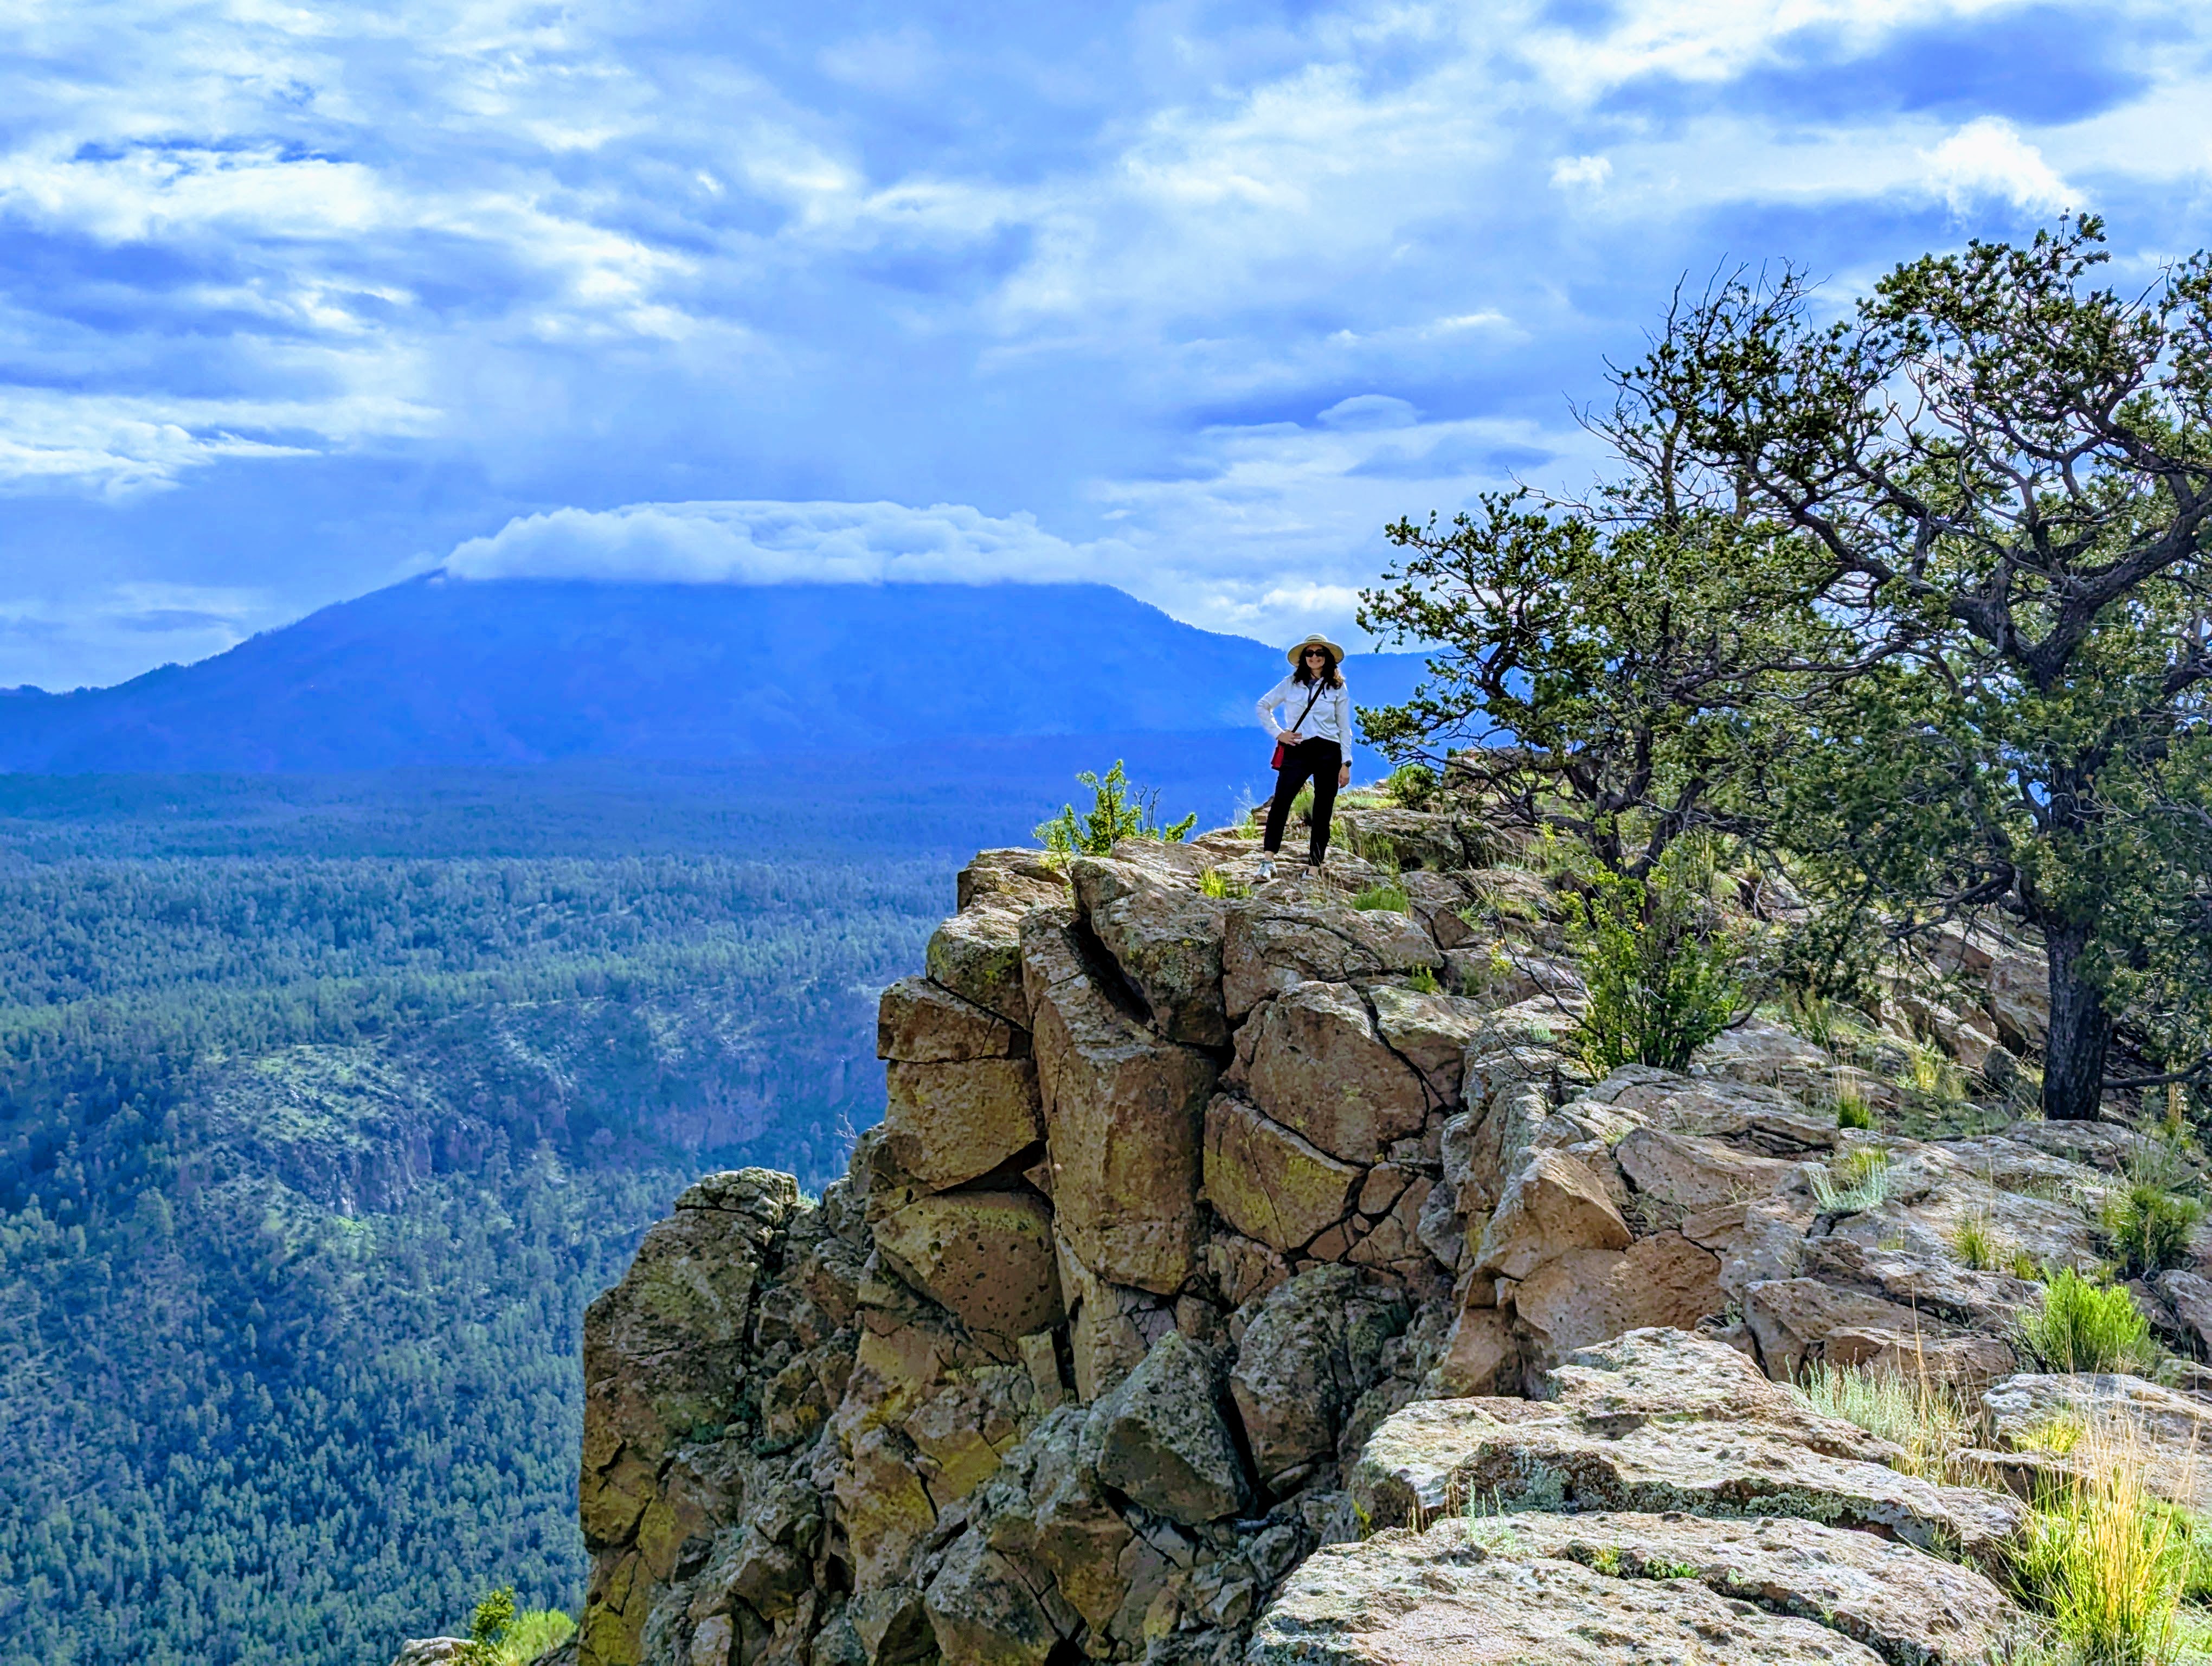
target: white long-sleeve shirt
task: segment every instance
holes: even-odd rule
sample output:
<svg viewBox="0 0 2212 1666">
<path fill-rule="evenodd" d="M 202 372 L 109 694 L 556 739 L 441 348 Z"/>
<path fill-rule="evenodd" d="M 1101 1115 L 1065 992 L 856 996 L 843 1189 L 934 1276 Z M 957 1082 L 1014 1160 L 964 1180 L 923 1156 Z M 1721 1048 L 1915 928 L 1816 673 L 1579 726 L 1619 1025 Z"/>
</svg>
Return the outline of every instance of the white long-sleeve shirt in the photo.
<svg viewBox="0 0 2212 1666">
<path fill-rule="evenodd" d="M 1314 690 L 1310 685 L 1300 684 L 1292 672 L 1260 699 L 1256 708 L 1261 726 L 1273 736 L 1279 737 L 1293 724 L 1304 737 L 1328 739 L 1348 747 L 1351 739 L 1351 710 L 1346 687 L 1323 688 L 1302 723 L 1298 719 Z M 1277 708 L 1285 708 L 1279 721 L 1277 716 Z"/>
</svg>

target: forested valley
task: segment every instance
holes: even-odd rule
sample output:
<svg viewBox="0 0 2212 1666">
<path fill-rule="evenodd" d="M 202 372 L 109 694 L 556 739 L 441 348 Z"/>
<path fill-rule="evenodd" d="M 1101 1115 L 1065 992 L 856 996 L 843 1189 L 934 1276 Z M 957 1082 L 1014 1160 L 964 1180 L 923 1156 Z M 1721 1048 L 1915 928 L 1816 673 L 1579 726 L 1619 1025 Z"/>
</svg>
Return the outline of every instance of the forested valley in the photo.
<svg viewBox="0 0 2212 1666">
<path fill-rule="evenodd" d="M 399 1638 L 459 1626 L 484 1589 L 512 1584 L 526 1606 L 573 1606 L 584 1566 L 574 1523 L 580 1316 L 683 1184 L 710 1168 L 768 1163 L 821 1186 L 882 1104 L 872 1031 L 875 989 L 915 964 L 959 854 L 988 837 L 1001 806 L 988 792 L 953 812 L 912 809 L 896 855 L 801 793 L 785 815 L 733 812 L 729 782 L 550 774 L 345 786 L 180 781 L 8 782 L 0 817 L 0 1663 L 387 1662 Z"/>
</svg>

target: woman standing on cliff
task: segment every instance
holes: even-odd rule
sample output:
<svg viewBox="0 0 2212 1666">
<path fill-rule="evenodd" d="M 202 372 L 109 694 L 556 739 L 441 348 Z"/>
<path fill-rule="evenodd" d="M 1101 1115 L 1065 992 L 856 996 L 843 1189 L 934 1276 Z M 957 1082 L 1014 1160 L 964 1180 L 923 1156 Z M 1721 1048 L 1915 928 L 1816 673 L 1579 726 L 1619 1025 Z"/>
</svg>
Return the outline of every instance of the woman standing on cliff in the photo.
<svg viewBox="0 0 2212 1666">
<path fill-rule="evenodd" d="M 1259 700 L 1257 709 L 1262 725 L 1276 739 L 1278 778 L 1266 821 L 1261 879 L 1273 878 L 1274 855 L 1279 848 L 1293 799 L 1309 778 L 1313 786 L 1308 866 L 1318 871 L 1327 853 L 1334 797 L 1350 779 L 1351 708 L 1340 667 L 1343 648 L 1316 633 L 1287 651 L 1293 672 Z M 1292 714 L 1287 727 L 1278 723 L 1277 709 L 1285 708 Z"/>
</svg>

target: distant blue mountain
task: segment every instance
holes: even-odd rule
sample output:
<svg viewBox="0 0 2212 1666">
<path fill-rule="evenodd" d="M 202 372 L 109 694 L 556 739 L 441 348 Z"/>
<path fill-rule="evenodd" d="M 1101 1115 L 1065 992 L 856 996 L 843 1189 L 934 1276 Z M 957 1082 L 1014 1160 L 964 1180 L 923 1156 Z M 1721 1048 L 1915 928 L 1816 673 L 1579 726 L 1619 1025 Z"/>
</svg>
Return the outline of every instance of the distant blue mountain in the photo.
<svg viewBox="0 0 2212 1666">
<path fill-rule="evenodd" d="M 0 695 L 0 770 L 53 774 L 153 772 L 309 772 L 621 758 L 686 763 L 897 753 L 926 775 L 932 742 L 1224 731 L 1253 727 L 1252 703 L 1286 668 L 1279 648 L 1193 628 L 1109 587 L 1090 585 L 708 586 L 520 580 L 464 581 L 431 574 L 326 609 L 198 664 L 165 667 L 106 690 Z M 1346 672 L 1358 704 L 1401 701 L 1421 673 L 1419 655 L 1354 655 Z"/>
</svg>

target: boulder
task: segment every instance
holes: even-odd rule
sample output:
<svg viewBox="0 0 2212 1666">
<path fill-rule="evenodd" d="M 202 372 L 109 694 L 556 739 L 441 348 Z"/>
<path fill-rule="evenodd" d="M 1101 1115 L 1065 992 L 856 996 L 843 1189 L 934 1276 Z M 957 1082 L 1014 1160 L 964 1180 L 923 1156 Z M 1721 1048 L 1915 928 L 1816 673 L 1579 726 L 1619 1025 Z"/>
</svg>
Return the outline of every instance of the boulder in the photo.
<svg viewBox="0 0 2212 1666">
<path fill-rule="evenodd" d="M 1309 981 L 1340 982 L 1443 968 L 1443 954 L 1425 931 L 1408 916 L 1387 910 L 1362 910 L 1331 904 L 1315 905 L 1296 896 L 1262 896 L 1230 903 L 1224 912 L 1223 963 L 1224 1008 L 1231 1023 L 1238 1023 L 1255 1006 Z"/>
<path fill-rule="evenodd" d="M 1838 1367 L 1870 1364 L 1881 1354 L 1886 1365 L 1930 1348 L 1943 1355 L 1943 1344 L 1957 1340 L 1960 1333 L 1929 1314 L 1808 1277 L 1752 1284 L 1744 1297 L 1744 1313 L 1768 1373 L 1778 1381 L 1797 1381 L 1815 1363 Z M 2011 1361 L 2008 1353 L 1985 1354 L 1981 1361 L 2004 1369 Z M 1972 1359 L 1959 1362 L 1972 1369 Z"/>
<path fill-rule="evenodd" d="M 1133 863 L 1079 856 L 1069 869 L 1079 903 L 1094 934 L 1145 1004 L 1153 1027 L 1171 1040 L 1213 1048 L 1227 1044 L 1231 1035 L 1222 994 L 1223 901 L 1206 897 L 1193 885 L 1170 886 Z"/>
<path fill-rule="evenodd" d="M 924 1606 L 939 1651 L 945 1659 L 972 1666 L 1043 1666 L 1060 1640 L 1042 1603 L 1012 1564 L 972 1531 L 955 1541 L 924 1593 Z"/>
<path fill-rule="evenodd" d="M 885 1218 L 876 1228 L 877 1251 L 914 1286 L 973 1329 L 1015 1337 L 1059 1324 L 1064 1314 L 1053 1247 L 1053 1214 L 1042 1198 L 1027 1192 L 951 1193 L 920 1199 Z"/>
<path fill-rule="evenodd" d="M 980 851 L 956 877 L 956 908 L 963 912 L 989 900 L 1020 909 L 1066 900 L 1067 882 L 1056 857 L 1034 848 L 1018 847 Z"/>
<path fill-rule="evenodd" d="M 1029 1035 L 999 1014 L 969 1001 L 923 976 L 909 976 L 888 986 L 878 1001 L 878 1057 L 911 1064 L 1016 1058 L 1029 1052 Z"/>
<path fill-rule="evenodd" d="M 1642 1195 L 1686 1210 L 1744 1201 L 1783 1190 L 1800 1177 L 1802 1164 L 1748 1153 L 1721 1140 L 1647 1127 L 1631 1132 L 1614 1146 L 1614 1158 L 1624 1177 Z"/>
<path fill-rule="evenodd" d="M 1337 836 L 1348 848 L 1384 866 L 1440 873 L 1468 866 L 1467 855 L 1452 817 L 1395 808 L 1363 806 L 1341 808 L 1334 818 Z"/>
<path fill-rule="evenodd" d="M 1171 1330 L 1159 1338 L 1123 1384 L 1094 1407 L 1085 1440 L 1098 1452 L 1095 1466 L 1100 1481 L 1143 1507 L 1187 1526 L 1196 1526 L 1236 1514 L 1249 1499 L 1249 1489 L 1231 1431 L 1221 1414 L 1215 1360 L 1204 1346 Z"/>
<path fill-rule="evenodd" d="M 925 966 L 930 981 L 1015 1026 L 1027 1028 L 1031 1021 L 1023 982 L 1021 921 L 1032 903 L 993 892 L 944 921 L 930 939 L 925 950 Z"/>
<path fill-rule="evenodd" d="M 469 1660 L 471 1645 L 467 1639 L 449 1638 L 434 1638 L 404 1640 L 392 1666 L 444 1666 Z"/>
<path fill-rule="evenodd" d="M 1274 1120 L 1340 1160 L 1364 1164 L 1378 1160 L 1393 1140 L 1421 1133 L 1431 1100 L 1421 1078 L 1381 1037 L 1361 992 L 1345 984 L 1304 983 L 1260 1008 L 1238 1033 L 1237 1061 L 1228 1078 Z"/>
<path fill-rule="evenodd" d="M 1522 1280 L 1548 1262 L 1576 1250 L 1621 1250 L 1631 1243 L 1633 1236 L 1600 1179 L 1580 1158 L 1559 1151 L 1538 1151 L 1509 1183 L 1491 1217 L 1475 1256 L 1475 1275 Z"/>
<path fill-rule="evenodd" d="M 900 1170 L 928 1189 L 941 1190 L 984 1176 L 1036 1143 L 1043 1133 L 1035 1064 L 1026 1057 L 934 1062 L 890 1061 L 886 1067 L 887 1104 L 884 1123 L 886 1152 Z"/>
<path fill-rule="evenodd" d="M 1794 1277 L 1802 1271 L 1807 1249 L 1806 1235 L 1817 1217 L 1811 1198 L 1791 1192 L 1748 1202 L 1723 1204 L 1682 1212 L 1680 1230 L 1685 1239 L 1714 1254 L 1718 1261 L 1717 1283 L 1727 1303 L 1741 1304 L 1751 1285 Z"/>
<path fill-rule="evenodd" d="M 798 1203 L 796 1182 L 789 1176 L 750 1168 L 707 1177 L 682 1193 L 672 1214 L 648 1230 L 621 1283 L 590 1304 L 582 1327 L 586 1408 L 580 1509 L 587 1545 L 595 1549 L 623 1542 L 653 1500 L 659 1458 L 696 1427 L 728 1421 L 748 1373 L 746 1336 L 769 1247 Z"/>
<path fill-rule="evenodd" d="M 1687 1331 L 1725 1306 L 1717 1256 L 1687 1242 L 1679 1232 L 1666 1231 L 1638 1240 L 1623 1252 L 1580 1249 L 1545 1262 L 1519 1283 L 1513 1292 L 1513 1310 L 1534 1343 L 1536 1359 L 1546 1361 L 1634 1329 L 1663 1326 Z"/>
<path fill-rule="evenodd" d="M 1225 1094 L 1215 1097 L 1206 1112 L 1203 1176 L 1206 1200 L 1238 1232 L 1281 1252 L 1299 1250 L 1346 1216 L 1361 1170 L 1334 1158 L 1240 1100 Z"/>
<path fill-rule="evenodd" d="M 1462 1569 L 1492 1560 L 1527 1570 L 1540 1590 L 1536 1563 L 1569 1563 L 1603 1576 L 1619 1587 L 1695 1591 L 1769 1615 L 1811 1621 L 1887 1662 L 1969 1666 L 2009 1656 L 2033 1632 L 2029 1619 L 1985 1576 L 1901 1543 L 1869 1534 L 1767 1516 L 1749 1521 L 1716 1520 L 1680 1514 L 1610 1512 L 1574 1516 L 1530 1513 L 1439 1523 L 1419 1538 L 1393 1534 L 1394 1549 L 1445 1570 Z M 1625 1661 L 1652 1659 L 1639 1634 L 1625 1652 L 1589 1657 Z M 1581 1631 L 1579 1641 L 1597 1644 L 1606 1633 Z M 1767 1659 L 1763 1646 L 1732 1657 Z M 1547 1651 L 1531 1658 L 1575 1658 Z M 1683 1658 L 1711 1657 L 1704 1650 Z"/>
<path fill-rule="evenodd" d="M 1778 1025 L 1753 1018 L 1727 1030 L 1692 1054 L 1692 1071 L 1741 1083 L 1775 1087 L 1806 1101 L 1816 1098 L 1827 1090 L 1836 1061 L 1825 1049 Z"/>
<path fill-rule="evenodd" d="M 2162 1496 L 2200 1511 L 2212 1505 L 2212 1402 L 2127 1374 L 2019 1374 L 1997 1381 L 1980 1395 L 1987 1426 L 1999 1448 L 2036 1454 L 2063 1444 L 2057 1467 L 2105 1462 L 2121 1452 L 2140 1462 L 2149 1487 Z M 2053 1428 L 2065 1430 L 2066 1438 L 2053 1443 Z"/>
<path fill-rule="evenodd" d="M 1417 1402 L 1395 1413 L 1370 1437 L 1349 1480 L 1353 1497 L 1376 1526 L 1397 1526 L 1465 1509 L 1470 1499 L 1511 1509 L 1679 1511 L 1723 1518 L 1780 1514 L 1872 1529 L 1927 1548 L 1952 1543 L 1981 1560 L 1993 1560 L 2021 1528 L 2025 1509 L 2014 1499 L 1977 1489 L 1939 1487 L 1889 1468 L 1899 1450 L 1851 1425 L 1814 1412 L 1796 1391 L 1768 1381 L 1734 1348 L 1674 1330 L 1639 1330 L 1570 1356 L 1546 1383 L 1547 1401 L 1486 1398 Z"/>
<path fill-rule="evenodd" d="M 1490 1663 L 1544 1663 L 1544 1666 L 1626 1666 L 1642 1662 L 1759 1662 L 1776 1666 L 1881 1666 L 1882 1656 L 1812 1620 L 1769 1614 L 1747 1602 L 1722 1596 L 1695 1580 L 1613 1577 L 1570 1560 L 1492 1548 L 1488 1523 L 1452 1521 L 1421 1535 L 1391 1530 L 1358 1543 L 1327 1545 L 1296 1571 L 1256 1625 L 1243 1666 L 1490 1666 Z"/>
<path fill-rule="evenodd" d="M 1326 1265 L 1298 1274 L 1260 1301 L 1247 1319 L 1230 1378 L 1231 1393 L 1254 1465 L 1270 1488 L 1297 1467 L 1334 1454 L 1347 1413 L 1372 1380 L 1377 1350 L 1367 1343 L 1377 1318 L 1389 1331 L 1403 1328 L 1403 1310 L 1392 1300 L 1370 1296 L 1355 1268 Z"/>
<path fill-rule="evenodd" d="M 1460 1104 L 1466 1046 L 1484 1030 L 1488 1012 L 1476 1002 L 1446 994 L 1422 993 L 1405 984 L 1376 983 L 1367 990 L 1378 1035 L 1391 1051 L 1420 1074 L 1432 1103 L 1455 1108 Z"/>
<path fill-rule="evenodd" d="M 2191 1344 L 2200 1355 L 2212 1354 L 2212 1282 L 2192 1272 L 2177 1269 L 2163 1273 L 2157 1281 L 2156 1289 L 2173 1311 Z"/>
<path fill-rule="evenodd" d="M 1435 1371 L 1431 1392 L 1448 1396 L 1492 1395 L 1511 1391 L 1521 1383 L 1520 1353 L 1510 1315 L 1495 1307 L 1463 1307 L 1447 1338 L 1443 1356 Z"/>
<path fill-rule="evenodd" d="M 1086 1265 L 1102 1279 L 1164 1293 L 1177 1291 L 1194 1269 L 1201 1241 L 1198 1199 L 1203 1114 L 1218 1069 L 1208 1055 L 1152 1035 L 1121 1010 L 1085 966 L 1070 921 L 1040 912 L 1030 922 L 1024 952 L 1058 1227 Z"/>
</svg>

